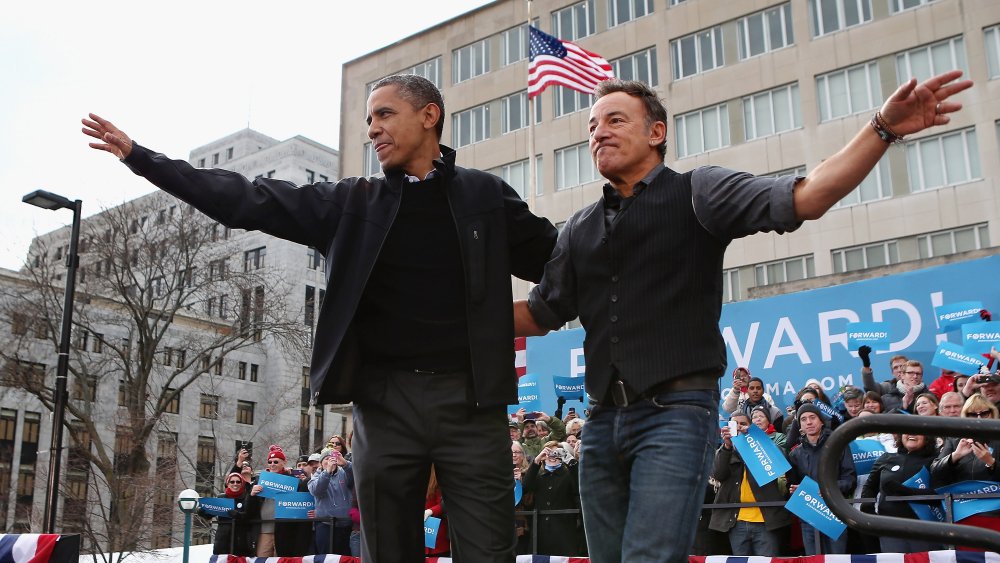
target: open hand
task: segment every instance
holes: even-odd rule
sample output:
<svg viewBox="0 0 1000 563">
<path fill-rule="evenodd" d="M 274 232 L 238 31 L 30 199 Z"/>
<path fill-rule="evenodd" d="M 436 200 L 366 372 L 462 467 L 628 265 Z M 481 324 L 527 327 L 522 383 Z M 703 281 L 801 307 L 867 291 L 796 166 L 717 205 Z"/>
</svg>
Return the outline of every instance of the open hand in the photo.
<svg viewBox="0 0 1000 563">
<path fill-rule="evenodd" d="M 973 83 L 969 80 L 956 81 L 963 73 L 959 70 L 953 70 L 938 75 L 918 84 L 916 79 L 912 78 L 897 89 L 882 106 L 880 110 L 883 118 L 893 133 L 900 136 L 910 135 L 936 125 L 944 125 L 950 122 L 949 113 L 958 112 L 962 107 L 962 103 L 950 101 L 950 97 L 971 87 Z"/>
<path fill-rule="evenodd" d="M 107 151 L 121 159 L 127 158 L 132 149 L 132 140 L 123 132 L 110 122 L 91 112 L 88 119 L 82 119 L 83 133 L 100 141 L 88 143 L 91 148 Z"/>
</svg>

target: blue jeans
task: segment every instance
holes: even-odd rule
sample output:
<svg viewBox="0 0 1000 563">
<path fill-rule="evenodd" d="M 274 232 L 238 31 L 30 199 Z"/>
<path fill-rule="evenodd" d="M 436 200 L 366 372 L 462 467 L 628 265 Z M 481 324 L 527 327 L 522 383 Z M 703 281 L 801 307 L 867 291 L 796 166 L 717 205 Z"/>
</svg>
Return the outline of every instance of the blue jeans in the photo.
<svg viewBox="0 0 1000 563">
<path fill-rule="evenodd" d="M 707 479 L 718 438 L 717 414 L 719 391 L 714 389 L 675 392 L 640 401 L 626 407 L 593 406 L 590 417 L 585 426 L 580 465 L 581 501 L 591 563 L 630 562 L 687 563 L 705 495 Z"/>
<path fill-rule="evenodd" d="M 750 522 L 738 520 L 728 533 L 733 555 L 738 556 L 759 556 L 774 557 L 778 555 L 779 547 L 779 541 L 776 534 L 767 530 L 765 522 Z"/>
<path fill-rule="evenodd" d="M 818 546 L 815 541 L 816 533 L 814 527 L 802 521 L 801 528 L 805 555 L 832 554 L 847 554 L 847 542 L 848 534 L 846 529 L 837 540 L 832 540 L 827 536 L 821 533 L 818 534 L 820 541 Z"/>
</svg>

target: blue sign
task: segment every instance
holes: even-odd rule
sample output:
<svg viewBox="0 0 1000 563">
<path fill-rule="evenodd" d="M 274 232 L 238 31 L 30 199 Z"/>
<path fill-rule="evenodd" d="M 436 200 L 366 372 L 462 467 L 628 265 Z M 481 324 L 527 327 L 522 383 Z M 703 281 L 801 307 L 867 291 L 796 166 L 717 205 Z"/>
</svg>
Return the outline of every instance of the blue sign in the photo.
<svg viewBox="0 0 1000 563">
<path fill-rule="evenodd" d="M 970 354 L 980 354 L 989 353 L 992 347 L 1000 350 L 1000 322 L 976 322 L 962 325 L 962 339 L 965 351 Z"/>
<path fill-rule="evenodd" d="M 859 476 L 869 474 L 875 462 L 885 451 L 884 445 L 877 439 L 860 438 L 851 442 L 850 447 L 851 452 L 856 471 Z"/>
<path fill-rule="evenodd" d="M 235 500 L 231 498 L 204 497 L 199 499 L 199 509 L 206 514 L 217 517 L 229 517 L 229 510 L 235 509 Z"/>
<path fill-rule="evenodd" d="M 765 382 L 765 390 L 780 409 L 792 404 L 795 394 L 811 379 L 817 379 L 828 395 L 847 385 L 861 386 L 861 363 L 848 345 L 848 325 L 861 322 L 885 322 L 892 327 L 888 349 L 875 351 L 872 358 L 877 380 L 889 377 L 888 358 L 900 353 L 929 365 L 936 349 L 939 336 L 947 336 L 938 326 L 935 308 L 948 303 L 976 300 L 991 309 L 1000 309 L 1000 284 L 989 283 L 1000 269 L 1000 254 L 979 259 L 910 271 L 893 275 L 771 297 L 724 304 L 719 326 L 727 352 L 727 374 L 736 366 L 743 366 Z M 555 376 L 578 376 L 584 373 L 583 329 L 572 329 L 526 339 L 527 369 L 540 377 L 539 395 L 545 410 L 554 410 L 556 398 L 548 378 Z M 725 377 L 720 388 L 723 398 L 731 391 L 731 379 Z M 566 406 L 575 406 L 580 413 L 587 406 L 568 402 Z M 975 321 L 979 321 L 977 306 L 964 308 L 975 311 Z"/>
<path fill-rule="evenodd" d="M 438 518 L 431 516 L 424 520 L 424 529 L 425 547 L 434 549 L 436 546 L 437 537 L 441 522 L 442 521 Z"/>
<path fill-rule="evenodd" d="M 941 522 L 945 522 L 945 515 L 943 507 L 939 501 L 934 503 L 908 502 L 910 507 L 920 520 L 924 520 Z M 920 489 L 927 489 L 929 494 L 936 494 L 930 487 L 930 475 L 927 468 L 923 467 L 919 472 L 902 483 L 905 486 Z"/>
<path fill-rule="evenodd" d="M 508 414 L 513 414 L 521 408 L 524 408 L 526 412 L 533 412 L 541 410 L 541 403 L 539 399 L 539 388 L 537 376 L 531 372 L 518 378 L 518 403 L 515 405 L 508 405 Z"/>
<path fill-rule="evenodd" d="M 751 423 L 746 434 L 738 434 L 730 439 L 743 460 L 746 467 L 758 484 L 762 486 L 777 479 L 791 468 L 791 466 L 780 450 L 766 433 L 755 425 Z"/>
<path fill-rule="evenodd" d="M 857 350 L 860 346 L 865 345 L 869 346 L 874 351 L 887 351 L 890 346 L 890 334 L 889 323 L 883 322 L 859 322 L 848 324 L 846 328 L 847 332 L 848 350 Z"/>
<path fill-rule="evenodd" d="M 931 362 L 933 366 L 957 372 L 961 374 L 972 375 L 978 373 L 980 366 L 985 363 L 985 358 L 967 352 L 962 346 L 948 342 L 941 342 L 938 346 L 934 356 Z"/>
<path fill-rule="evenodd" d="M 945 331 L 956 329 L 962 325 L 969 322 L 974 322 L 980 319 L 980 312 L 983 308 L 983 303 L 980 301 L 971 301 L 965 301 L 946 304 L 935 307 L 935 317 L 940 330 Z"/>
<path fill-rule="evenodd" d="M 843 422 L 843 416 L 837 411 L 831 407 L 827 405 L 821 401 L 814 401 L 812 404 L 822 413 L 829 419 L 834 419 L 839 422 Z"/>
<path fill-rule="evenodd" d="M 957 522 L 972 515 L 1000 510 L 1000 498 L 991 498 L 987 499 L 953 499 L 953 520 Z M 1000 493 L 1000 483 L 989 481 L 964 481 L 940 487 L 936 491 L 940 494 L 948 493 L 955 494 L 978 493 Z"/>
<path fill-rule="evenodd" d="M 520 503 L 523 496 L 523 488 L 520 480 L 514 480 L 514 505 L 516 506 Z"/>
<path fill-rule="evenodd" d="M 274 498 L 279 494 L 294 492 L 298 490 L 300 479 L 286 475 L 266 471 L 262 471 L 259 475 L 257 484 L 261 486 L 263 490 L 257 495 L 266 498 Z"/>
<path fill-rule="evenodd" d="M 584 377 L 569 377 L 553 376 L 554 391 L 556 396 L 565 398 L 566 400 L 572 399 L 581 400 L 585 397 L 584 384 Z"/>
<path fill-rule="evenodd" d="M 274 497 L 275 503 L 275 519 L 290 519 L 309 518 L 309 511 L 315 510 L 315 498 L 308 492 L 297 492 L 293 493 L 285 493 L 279 494 Z"/>
<path fill-rule="evenodd" d="M 832 513 L 820 495 L 818 484 L 806 475 L 798 486 L 790 500 L 786 503 L 785 508 L 833 540 L 839 539 L 847 526 Z"/>
</svg>

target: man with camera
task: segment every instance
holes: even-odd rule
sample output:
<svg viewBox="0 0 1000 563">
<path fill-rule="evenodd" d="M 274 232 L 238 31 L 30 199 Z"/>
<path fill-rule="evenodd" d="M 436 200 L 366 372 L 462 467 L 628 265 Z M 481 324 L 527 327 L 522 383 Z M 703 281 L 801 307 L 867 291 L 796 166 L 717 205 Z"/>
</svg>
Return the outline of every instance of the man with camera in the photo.
<svg viewBox="0 0 1000 563">
<path fill-rule="evenodd" d="M 535 457 L 523 478 L 523 487 L 525 494 L 534 493 L 535 509 L 543 512 L 538 517 L 535 532 L 537 536 L 537 549 L 534 553 L 541 555 L 578 555 L 582 553 L 583 537 L 579 514 L 544 514 L 550 510 L 580 509 L 580 500 L 576 467 L 568 463 L 569 455 L 556 441 L 548 441 Z"/>
</svg>

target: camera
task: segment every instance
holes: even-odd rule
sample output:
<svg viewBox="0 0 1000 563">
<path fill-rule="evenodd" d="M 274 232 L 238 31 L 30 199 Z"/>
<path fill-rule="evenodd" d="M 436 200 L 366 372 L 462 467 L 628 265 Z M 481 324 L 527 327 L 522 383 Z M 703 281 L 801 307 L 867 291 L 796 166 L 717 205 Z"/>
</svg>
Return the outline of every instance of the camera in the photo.
<svg viewBox="0 0 1000 563">
<path fill-rule="evenodd" d="M 550 450 L 546 456 L 550 459 L 561 459 L 562 455 L 562 449 L 560 448 L 557 448 Z"/>
<path fill-rule="evenodd" d="M 976 383 L 984 384 L 989 383 L 993 383 L 997 384 L 1000 383 L 1000 375 L 995 374 L 981 374 L 976 376 Z"/>
</svg>

